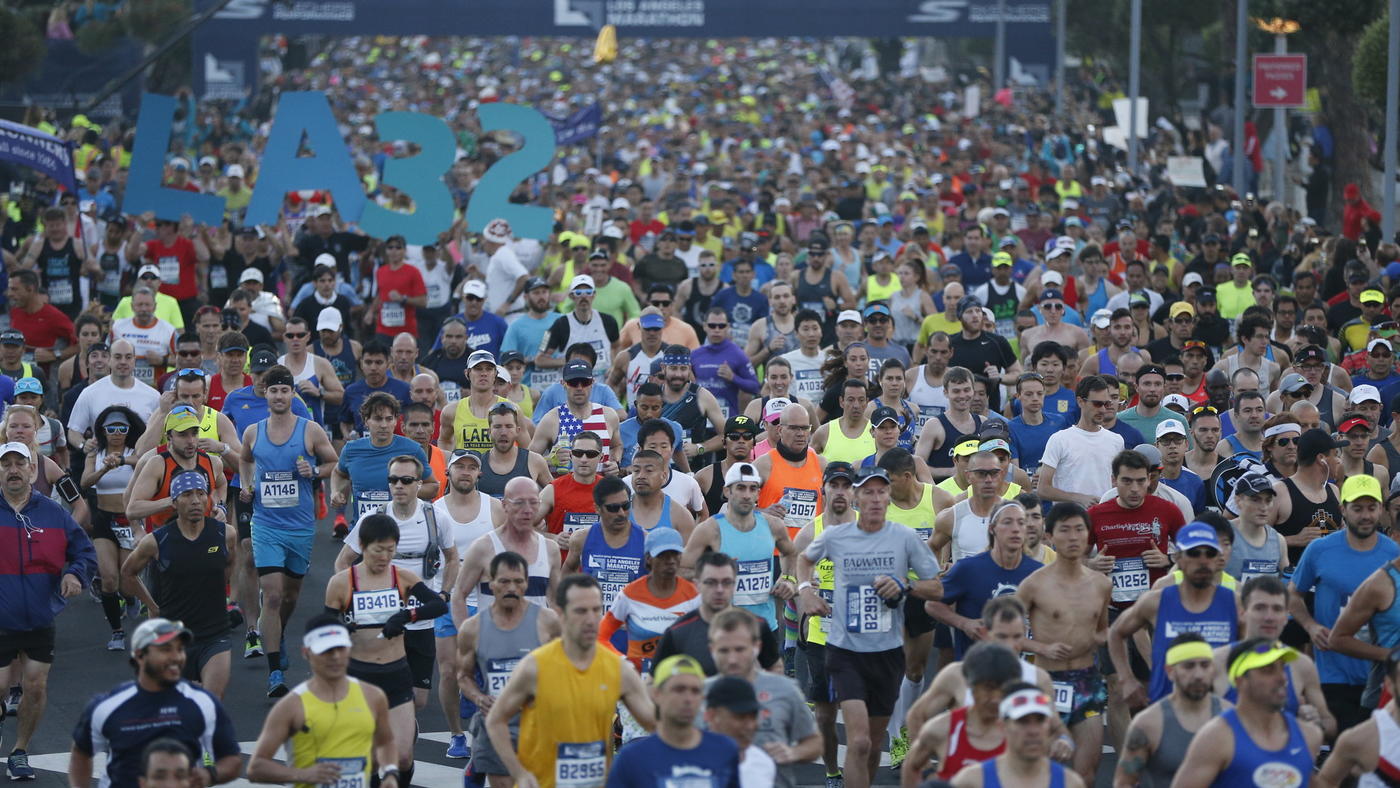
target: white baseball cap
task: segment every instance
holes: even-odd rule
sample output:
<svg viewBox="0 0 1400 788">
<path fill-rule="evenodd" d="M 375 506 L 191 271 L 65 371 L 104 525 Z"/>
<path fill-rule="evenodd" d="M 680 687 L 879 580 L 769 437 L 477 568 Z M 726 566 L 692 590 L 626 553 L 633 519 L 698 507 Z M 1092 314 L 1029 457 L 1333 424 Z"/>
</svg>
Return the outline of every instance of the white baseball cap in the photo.
<svg viewBox="0 0 1400 788">
<path fill-rule="evenodd" d="M 593 278 L 587 274 L 581 274 L 574 277 L 571 281 L 569 290 L 571 292 L 582 287 L 592 288 L 596 288 Z"/>
<path fill-rule="evenodd" d="M 1058 271 L 1048 270 L 1042 274 L 1041 280 L 1042 286 L 1051 286 L 1049 285 L 1063 286 L 1064 282 L 1063 277 Z"/>
<path fill-rule="evenodd" d="M 490 221 L 482 233 L 483 238 L 490 242 L 501 244 L 505 244 L 510 242 L 513 236 L 511 227 L 508 221 L 502 218 L 498 218 Z"/>
<path fill-rule="evenodd" d="M 238 281 L 241 283 L 248 281 L 255 281 L 259 283 L 264 283 L 264 278 L 262 273 L 258 268 L 250 267 L 243 270 Z"/>
<path fill-rule="evenodd" d="M 244 168 L 238 164 L 231 164 L 227 169 L 226 175 L 230 178 L 237 177 L 242 179 L 245 175 Z"/>
<path fill-rule="evenodd" d="M 332 255 L 328 253 L 321 253 L 315 258 L 313 266 L 325 265 L 335 269 L 337 266 L 337 259 Z"/>
<path fill-rule="evenodd" d="M 613 199 L 610 205 L 612 210 L 630 210 L 630 203 L 627 198 L 619 196 Z"/>
<path fill-rule="evenodd" d="M 33 459 L 30 450 L 26 444 L 19 442 L 12 441 L 0 445 L 0 457 L 12 453 L 19 453 L 27 459 Z"/>
<path fill-rule="evenodd" d="M 139 268 L 137 273 L 138 279 L 147 274 L 153 274 L 159 278 L 160 276 L 160 271 L 158 266 L 151 264 L 143 265 Z"/>
<path fill-rule="evenodd" d="M 1093 313 L 1091 320 L 1092 326 L 1102 329 L 1107 328 L 1110 324 L 1112 320 L 1112 313 L 1106 309 L 1100 309 Z"/>
<path fill-rule="evenodd" d="M 1181 421 L 1174 419 L 1167 419 L 1158 424 L 1155 431 L 1155 438 L 1159 440 L 1166 435 L 1179 435 L 1184 437 L 1187 433 L 1184 425 Z"/>
<path fill-rule="evenodd" d="M 1203 278 L 1198 272 L 1189 272 L 1183 277 L 1182 284 L 1183 288 L 1193 285 L 1203 285 Z"/>
<path fill-rule="evenodd" d="M 863 320 L 859 310 L 843 310 L 838 316 L 837 323 L 852 321 L 863 325 Z"/>
<path fill-rule="evenodd" d="M 474 296 L 484 300 L 487 295 L 487 288 L 484 281 L 476 279 L 468 279 L 462 284 L 461 293 L 462 296 Z"/>
<path fill-rule="evenodd" d="M 752 462 L 735 462 L 725 474 L 724 482 L 726 487 L 738 483 L 749 482 L 762 485 L 763 481 Z"/>
<path fill-rule="evenodd" d="M 339 310 L 334 307 L 325 307 L 319 312 L 317 320 L 317 331 L 327 330 L 334 331 L 340 331 L 343 326 L 343 318 Z"/>
<path fill-rule="evenodd" d="M 1374 385 L 1367 384 L 1355 386 L 1348 397 L 1348 403 L 1353 405 L 1369 401 L 1374 401 L 1383 404 L 1379 391 Z M 3 454 L 3 447 L 0 447 L 0 454 Z"/>
</svg>

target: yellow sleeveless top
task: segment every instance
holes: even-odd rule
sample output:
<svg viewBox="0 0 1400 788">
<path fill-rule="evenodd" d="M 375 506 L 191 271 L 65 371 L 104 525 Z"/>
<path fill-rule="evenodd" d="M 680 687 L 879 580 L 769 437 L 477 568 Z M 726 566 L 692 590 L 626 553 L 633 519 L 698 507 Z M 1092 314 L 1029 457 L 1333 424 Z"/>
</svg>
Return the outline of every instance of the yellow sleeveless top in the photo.
<svg viewBox="0 0 1400 788">
<path fill-rule="evenodd" d="M 907 509 L 900 507 L 891 499 L 887 519 L 895 521 L 915 530 L 921 540 L 926 542 L 932 534 L 936 515 L 931 489 L 933 484 L 922 484 L 921 497 L 914 507 Z"/>
<path fill-rule="evenodd" d="M 956 481 L 956 477 L 951 476 L 938 483 L 938 486 L 951 494 L 955 497 L 965 492 L 966 488 L 958 485 Z M 1018 483 L 1010 482 L 1007 489 L 1001 496 L 1005 500 L 1012 500 L 1024 490 Z"/>
<path fill-rule="evenodd" d="M 848 462 L 855 467 L 859 467 L 863 459 L 876 453 L 876 444 L 868 422 L 861 435 L 853 439 L 846 436 L 842 430 L 839 419 L 830 422 L 825 448 L 821 453 L 829 462 L 840 461 Z"/>
<path fill-rule="evenodd" d="M 204 406 L 199 428 L 199 437 L 214 440 L 218 440 L 218 425 L 217 418 L 218 412 L 209 406 Z"/>
<path fill-rule="evenodd" d="M 601 788 L 606 782 L 613 719 L 621 692 L 621 655 L 599 646 L 590 666 L 581 672 L 565 655 L 562 639 L 556 639 L 531 652 L 537 664 L 537 683 L 533 700 L 522 709 L 519 732 L 520 760 L 543 788 L 565 785 L 575 788 Z"/>
<path fill-rule="evenodd" d="M 828 558 L 824 558 L 816 564 L 815 570 L 819 580 L 818 586 L 820 596 L 830 605 L 834 605 L 834 563 Z M 826 628 L 829 617 L 812 616 L 807 619 L 807 639 L 810 643 L 818 645 L 825 645 L 827 641 Z M 813 523 L 813 539 L 819 536 L 823 529 L 823 514 L 818 514 Z"/>
<path fill-rule="evenodd" d="M 452 445 L 454 449 L 467 448 L 482 454 L 491 450 L 494 445 L 489 432 L 489 417 L 476 417 L 470 408 L 469 396 L 463 396 L 456 405 L 452 428 Z M 496 396 L 492 406 L 499 402 L 509 402 L 505 397 Z"/>
<path fill-rule="evenodd" d="M 369 788 L 375 720 L 359 681 L 348 677 L 349 687 L 346 697 L 337 703 L 326 702 L 316 697 L 305 681 L 291 691 L 301 700 L 305 721 L 302 729 L 294 733 L 289 743 L 292 755 L 292 765 L 297 768 L 308 768 L 319 762 L 331 761 L 341 764 L 341 774 L 336 783 L 337 788 Z M 296 788 L 321 788 L 317 784 L 295 783 Z"/>
<path fill-rule="evenodd" d="M 890 277 L 890 284 L 881 285 L 874 273 L 867 277 L 866 284 L 866 303 L 877 301 L 888 301 L 894 293 L 901 289 L 898 277 L 892 273 Z"/>
</svg>

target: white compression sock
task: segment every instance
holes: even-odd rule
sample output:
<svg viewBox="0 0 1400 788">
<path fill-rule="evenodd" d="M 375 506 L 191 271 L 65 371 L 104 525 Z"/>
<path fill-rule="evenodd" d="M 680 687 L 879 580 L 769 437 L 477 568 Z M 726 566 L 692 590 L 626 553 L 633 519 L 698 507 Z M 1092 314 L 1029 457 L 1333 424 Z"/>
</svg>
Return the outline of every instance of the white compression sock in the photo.
<svg viewBox="0 0 1400 788">
<path fill-rule="evenodd" d="M 921 683 L 912 682 L 906 675 L 902 680 L 900 689 L 896 704 L 888 726 L 888 732 L 891 740 L 897 737 L 904 722 L 905 715 L 908 709 L 918 699 Z"/>
</svg>

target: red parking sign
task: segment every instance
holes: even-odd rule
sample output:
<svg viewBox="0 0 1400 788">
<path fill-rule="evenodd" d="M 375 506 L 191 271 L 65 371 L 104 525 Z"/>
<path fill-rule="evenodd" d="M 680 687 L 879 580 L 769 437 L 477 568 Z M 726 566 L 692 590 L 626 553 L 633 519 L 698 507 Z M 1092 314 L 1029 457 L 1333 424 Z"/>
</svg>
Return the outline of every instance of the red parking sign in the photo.
<svg viewBox="0 0 1400 788">
<path fill-rule="evenodd" d="M 1253 57 L 1253 99 L 1255 108 L 1294 108 L 1306 106 L 1306 54 L 1260 54 Z"/>
</svg>

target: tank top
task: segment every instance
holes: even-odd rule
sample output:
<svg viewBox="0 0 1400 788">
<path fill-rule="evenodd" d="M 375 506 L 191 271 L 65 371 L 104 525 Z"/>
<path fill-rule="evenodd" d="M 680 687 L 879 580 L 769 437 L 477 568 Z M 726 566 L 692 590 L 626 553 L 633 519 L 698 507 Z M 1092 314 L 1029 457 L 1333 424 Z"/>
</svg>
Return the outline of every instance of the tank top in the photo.
<svg viewBox="0 0 1400 788">
<path fill-rule="evenodd" d="M 1266 526 L 1263 530 L 1265 538 L 1263 545 L 1257 547 L 1249 543 L 1243 536 L 1238 526 L 1232 522 L 1231 527 L 1234 533 L 1231 555 L 1225 571 L 1243 583 L 1254 577 L 1265 576 L 1279 577 L 1281 559 L 1284 544 L 1283 539 L 1275 530 Z"/>
<path fill-rule="evenodd" d="M 1374 445 L 1378 445 L 1382 447 L 1387 459 L 1386 468 L 1396 468 L 1400 473 L 1400 453 L 1388 438 L 1382 438 L 1376 441 Z"/>
<path fill-rule="evenodd" d="M 683 441 L 701 443 L 709 438 L 711 429 L 708 418 L 703 415 L 698 404 L 698 386 L 692 382 L 687 388 L 681 398 L 674 402 L 668 402 L 663 399 L 662 417 L 669 419 L 679 424 L 684 432 Z"/>
<path fill-rule="evenodd" d="M 538 668 L 534 699 L 520 714 L 519 757 L 525 769 L 535 776 L 541 788 L 602 788 L 606 781 L 608 754 L 617 702 L 621 696 L 621 655 L 605 648 L 595 648 L 592 663 L 581 671 L 566 656 L 562 639 L 555 639 L 531 652 Z"/>
<path fill-rule="evenodd" d="M 183 623 L 199 638 L 219 636 L 229 631 L 225 591 L 225 571 L 232 558 L 227 552 L 226 525 L 206 516 L 201 533 L 193 540 L 187 539 L 174 521 L 154 531 L 157 550 L 155 563 L 153 595 L 159 608 Z"/>
<path fill-rule="evenodd" d="M 724 469 L 722 463 L 716 462 L 711 466 L 712 470 L 709 485 L 703 492 L 703 496 L 708 512 L 718 512 L 725 501 L 723 476 Z"/>
<path fill-rule="evenodd" d="M 1389 651 L 1400 644 L 1400 605 L 1396 605 L 1396 597 L 1393 597 L 1391 604 L 1385 609 L 1374 613 L 1367 625 L 1371 631 L 1370 642 Z M 1378 707 L 1385 671 L 1383 662 L 1372 662 L 1366 692 L 1362 699 L 1363 706 Z M 1393 561 L 1386 564 L 1385 571 L 1392 585 L 1392 593 L 1400 596 L 1400 573 Z M 1356 637 L 1364 639 L 1364 633 L 1358 633 Z"/>
<path fill-rule="evenodd" d="M 830 608 L 834 608 L 834 563 L 828 558 L 823 558 L 817 564 L 815 568 L 818 579 L 818 593 Z M 819 645 L 825 645 L 827 641 L 827 632 L 832 624 L 831 613 L 824 616 L 812 616 L 808 619 L 807 638 L 809 642 Z M 813 540 L 817 538 L 824 529 L 823 515 L 818 515 L 813 522 Z"/>
<path fill-rule="evenodd" d="M 868 419 L 859 436 L 852 438 L 848 437 L 842 429 L 841 421 L 837 419 L 829 422 L 827 440 L 822 455 L 828 462 L 843 461 L 857 466 L 865 457 L 875 453 L 876 445 Z"/>
<path fill-rule="evenodd" d="M 1223 439 L 1232 449 L 1234 454 L 1246 454 L 1256 459 L 1262 459 L 1262 452 L 1249 449 L 1243 444 L 1237 434 L 1231 434 Z"/>
<path fill-rule="evenodd" d="M 1284 668 L 1287 692 L 1284 711 L 1296 715 L 1298 711 L 1299 703 L 1292 672 L 1292 664 L 1287 664 Z M 1223 696 L 1224 700 L 1236 705 L 1238 701 L 1238 692 L 1235 686 L 1229 685 Z M 1185 744 L 1181 751 L 1185 753 Z M 1231 643 L 1231 647 L 1237 644 Z"/>
<path fill-rule="evenodd" d="M 621 548 L 612 548 L 607 542 L 603 527 L 600 523 L 590 527 L 580 557 L 580 571 L 592 576 L 598 581 L 603 593 L 604 609 L 610 609 L 614 600 L 625 586 L 645 574 L 645 531 L 633 523 L 629 528 L 627 541 Z"/>
<path fill-rule="evenodd" d="M 639 387 L 649 380 L 651 367 L 654 361 L 662 356 L 664 344 L 652 355 L 645 354 L 640 343 L 629 348 L 630 359 L 626 371 L 625 382 L 627 402 L 635 403 Z"/>
<path fill-rule="evenodd" d="M 775 324 L 773 315 L 770 313 L 765 321 L 766 325 L 765 330 L 765 345 L 770 344 L 776 337 L 781 336 L 786 338 L 788 349 L 797 349 L 800 345 L 796 332 L 796 325 L 794 319 L 794 328 L 789 331 L 780 331 Z"/>
<path fill-rule="evenodd" d="M 917 316 L 922 312 L 922 301 L 919 290 L 915 290 L 913 295 L 906 297 L 900 287 L 890 294 L 889 299 L 890 306 L 893 317 L 893 338 L 895 342 L 907 346 L 911 346 L 917 341 L 922 321 L 920 317 L 911 318 L 904 314 L 905 309 L 912 309 Z"/>
<path fill-rule="evenodd" d="M 788 461 L 775 449 L 768 455 L 771 459 L 771 470 L 760 492 L 757 508 L 764 509 L 779 503 L 785 507 L 784 526 L 790 529 L 800 529 L 815 519 L 823 506 L 821 461 L 816 452 L 808 447 L 806 458 L 802 466 L 798 467 Z M 718 479 L 722 476 L 718 463 L 714 472 L 714 478 Z M 710 511 L 719 511 L 719 507 L 711 507 Z"/>
<path fill-rule="evenodd" d="M 1319 411 L 1320 420 L 1328 425 L 1329 430 L 1335 430 L 1338 425 L 1333 414 L 1333 400 L 1338 394 L 1337 390 L 1332 386 L 1324 384 L 1323 391 L 1317 406 Z M 1394 449 L 1393 445 L 1387 452 L 1387 456 L 1393 459 L 1400 459 L 1400 452 L 1391 453 Z M 1383 442 L 1388 445 L 1389 440 Z"/>
<path fill-rule="evenodd" d="M 201 451 L 196 453 L 195 469 L 187 469 L 179 465 L 167 449 L 159 452 L 158 456 L 164 460 L 164 467 L 161 482 L 151 500 L 157 500 L 170 497 L 170 484 L 174 474 L 194 470 L 202 472 L 212 488 L 214 484 L 212 461 L 208 454 Z M 174 508 L 144 517 L 147 531 L 151 531 L 171 520 L 174 516 Z M 210 495 L 205 515 L 212 515 L 214 496 Z M 44 480 L 44 473 L 37 474 L 36 485 L 39 480 Z"/>
<path fill-rule="evenodd" d="M 790 388 L 792 394 L 814 401 L 818 400 L 824 395 L 824 385 L 821 369 L 823 364 L 824 354 L 819 350 L 814 358 L 805 356 L 801 348 L 797 348 L 780 356 L 789 362 L 793 375 L 793 382 Z"/>
<path fill-rule="evenodd" d="M 525 448 L 517 448 L 517 454 L 515 464 L 507 473 L 501 474 L 493 470 L 489 462 L 490 451 L 482 455 L 481 472 L 477 482 L 477 489 L 488 496 L 499 499 L 503 496 L 506 483 L 513 478 L 530 476 L 528 467 L 529 453 Z"/>
<path fill-rule="evenodd" d="M 368 788 L 371 776 L 375 718 L 366 700 L 360 681 L 347 675 L 348 688 L 345 698 L 335 702 L 322 701 L 310 690 L 309 682 L 302 682 L 291 691 L 301 702 L 304 718 L 303 727 L 294 732 L 289 743 L 293 767 L 306 769 L 323 762 L 335 763 L 341 767 L 340 775 L 334 784 L 337 788 Z M 319 784 L 294 782 L 295 788 L 322 788 Z"/>
<path fill-rule="evenodd" d="M 1283 713 L 1288 729 L 1288 741 L 1282 749 L 1271 751 L 1262 749 L 1252 739 L 1238 718 L 1237 709 L 1223 711 L 1220 717 L 1230 728 L 1234 737 L 1234 756 L 1211 784 L 1211 788 L 1235 788 L 1259 783 L 1254 778 L 1261 769 L 1266 770 L 1273 785 L 1306 786 L 1312 772 L 1313 759 L 1301 730 L 1293 714 Z"/>
<path fill-rule="evenodd" d="M 975 514 L 970 507 L 970 500 L 965 499 L 956 503 L 953 508 L 953 529 L 951 541 L 951 560 L 956 562 L 964 558 L 984 552 L 990 547 L 990 537 L 988 527 L 990 515 L 982 516 Z"/>
<path fill-rule="evenodd" d="M 1002 788 L 1002 784 L 998 775 L 996 759 L 982 761 L 982 788 Z M 1065 782 L 1063 765 L 1053 761 L 1049 762 L 1050 777 L 1047 788 L 1064 788 Z"/>
<path fill-rule="evenodd" d="M 1098 362 L 1098 374 L 1103 375 L 1117 375 L 1116 361 L 1110 358 L 1108 354 L 1109 348 L 1105 347 L 1098 350 L 1097 354 Z M 1139 352 L 1139 348 L 1135 346 L 1131 346 L 1127 352 L 1135 353 Z"/>
<path fill-rule="evenodd" d="M 42 278 L 42 287 L 50 303 L 71 319 L 75 319 L 83 308 L 80 291 L 81 263 L 73 237 L 69 237 L 61 248 L 54 250 L 46 239 L 41 242 L 41 249 L 37 257 L 35 268 Z"/>
<path fill-rule="evenodd" d="M 1344 521 L 1337 496 L 1330 484 L 1326 488 L 1326 500 L 1321 503 L 1315 503 L 1306 497 L 1291 478 L 1284 478 L 1283 482 L 1291 500 L 1291 512 L 1288 519 L 1274 526 L 1278 533 L 1285 537 L 1295 535 L 1314 522 L 1326 532 L 1331 532 L 1339 529 Z M 1289 546 L 1290 569 L 1285 573 L 1286 577 L 1292 575 L 1292 567 L 1296 567 L 1304 548 Z"/>
<path fill-rule="evenodd" d="M 592 410 L 585 418 L 580 419 L 571 412 L 567 405 L 556 406 L 559 417 L 556 444 L 563 445 L 566 450 L 571 446 L 574 436 L 583 431 L 591 431 L 599 436 L 602 453 L 601 461 L 606 462 L 610 459 L 611 437 L 603 405 L 590 402 Z M 572 464 L 565 451 L 566 459 L 558 467 L 558 471 L 570 471 Z M 548 458 L 552 466 L 557 459 L 555 453 L 551 452 Z"/>
<path fill-rule="evenodd" d="M 483 610 L 479 615 L 479 628 L 475 652 L 478 669 L 483 680 L 482 690 L 494 698 L 499 696 L 511 674 L 524 656 L 541 645 L 538 633 L 538 617 L 542 607 L 532 604 L 526 605 L 521 619 L 512 629 L 503 629 L 496 625 L 489 609 Z"/>
<path fill-rule="evenodd" d="M 328 354 L 323 347 L 318 339 L 312 343 L 312 352 L 330 362 L 338 378 L 342 384 L 347 386 L 358 378 L 358 364 L 355 358 L 353 348 L 349 340 L 342 338 L 340 351 L 334 355 Z"/>
<path fill-rule="evenodd" d="M 1187 750 L 1195 732 L 1186 730 L 1181 724 L 1170 701 L 1165 699 L 1161 704 L 1162 728 L 1158 743 L 1146 762 L 1144 788 L 1169 788 L 1177 771 L 1184 763 Z M 1221 707 L 1220 699 L 1212 695 L 1210 699 L 1210 717 L 1219 715 Z"/>
<path fill-rule="evenodd" d="M 1400 728 L 1385 708 L 1378 708 L 1372 711 L 1372 719 L 1376 721 L 1378 738 L 1378 757 L 1377 766 L 1374 771 L 1361 775 L 1357 784 L 1359 788 L 1388 788 L 1396 783 L 1396 775 L 1400 775 Z"/>
<path fill-rule="evenodd" d="M 857 249 L 852 247 L 844 257 L 839 249 L 834 246 L 830 249 L 832 270 L 840 270 L 845 274 L 847 282 L 852 284 L 853 289 L 862 278 L 862 259 Z"/>
<path fill-rule="evenodd" d="M 611 364 L 612 356 L 610 339 L 608 338 L 602 315 L 595 310 L 590 321 L 586 323 L 580 323 L 574 312 L 570 311 L 564 316 L 567 322 L 568 332 L 566 347 L 579 343 L 585 343 L 592 346 L 597 356 L 597 361 L 594 367 L 595 377 L 599 382 L 604 381 Z"/>
<path fill-rule="evenodd" d="M 714 295 L 724 285 L 716 278 L 716 289 L 709 294 L 702 292 L 699 277 L 692 277 L 690 295 L 684 306 L 682 313 L 684 320 L 693 326 L 703 327 L 709 309 Z"/>
<path fill-rule="evenodd" d="M 926 483 L 920 485 L 920 497 L 913 507 L 907 509 L 900 507 L 891 499 L 887 519 L 900 523 L 916 531 L 919 535 L 920 540 L 926 542 L 932 534 L 936 513 L 933 501 L 932 484 Z"/>
<path fill-rule="evenodd" d="M 100 477 L 92 489 L 96 494 L 101 495 L 124 493 L 134 471 L 134 467 L 124 462 Z M 95 468 L 101 468 L 108 453 L 105 449 L 99 449 L 95 456 Z M 131 456 L 135 451 L 128 447 L 123 454 L 123 458 Z"/>
<path fill-rule="evenodd" d="M 889 301 L 892 295 L 899 291 L 901 287 L 898 277 L 893 274 L 890 275 L 890 280 L 888 284 L 882 285 L 878 282 L 877 275 L 871 273 L 866 279 L 867 303 L 875 301 Z"/>
<path fill-rule="evenodd" d="M 1016 286 L 1014 282 L 1008 284 L 1005 292 L 998 292 L 995 280 L 989 280 L 986 285 L 987 295 L 986 308 L 991 309 L 995 318 L 995 333 L 1009 340 L 1016 340 L 1014 321 L 1019 304 L 1016 294 Z"/>
<path fill-rule="evenodd" d="M 455 519 L 443 498 L 439 498 L 434 504 L 435 516 L 439 522 L 450 524 L 453 537 L 453 544 L 458 551 L 459 561 L 464 560 L 466 551 L 476 540 L 493 530 L 494 526 L 491 515 L 490 499 L 478 489 L 478 508 L 476 516 L 470 521 L 460 522 Z M 470 609 L 477 607 L 478 601 L 477 592 L 474 587 L 469 593 L 466 603 Z"/>
<path fill-rule="evenodd" d="M 1262 369 L 1257 371 L 1257 373 L 1260 379 L 1261 391 L 1269 391 L 1272 373 L 1266 365 L 1261 365 Z M 1240 368 L 1239 353 L 1227 357 L 1226 361 L 1228 374 L 1232 375 Z M 1272 347 L 1267 352 L 1266 359 L 1272 360 Z"/>
<path fill-rule="evenodd" d="M 942 416 L 948 408 L 948 402 L 943 385 L 933 386 L 926 380 L 926 365 L 919 365 L 915 370 L 916 380 L 909 394 L 909 399 L 917 408 L 918 414 L 917 429 L 921 431 L 929 420 Z"/>
<path fill-rule="evenodd" d="M 548 532 L 552 534 L 571 534 L 578 529 L 591 527 L 601 521 L 594 505 L 592 491 L 597 482 L 597 476 L 593 483 L 585 484 L 577 481 L 572 474 L 566 474 L 555 479 L 551 484 L 554 489 L 554 502 L 546 522 Z"/>
<path fill-rule="evenodd" d="M 464 397 L 456 403 L 452 425 L 452 447 L 469 449 L 483 455 L 494 447 L 494 442 L 490 435 L 488 415 L 476 416 L 472 411 L 470 397 Z M 504 397 L 496 396 L 487 408 L 488 412 L 499 403 L 508 401 Z"/>
<path fill-rule="evenodd" d="M 747 531 L 741 531 L 731 523 L 724 514 L 716 514 L 714 518 L 720 535 L 720 551 L 735 559 L 739 567 L 733 603 L 755 614 L 765 621 L 772 630 L 778 628 L 772 595 L 775 541 L 765 515 L 755 510 L 753 527 Z"/>
<path fill-rule="evenodd" d="M 980 417 L 974 414 L 972 416 L 974 426 L 970 433 L 963 433 L 949 421 L 945 414 L 940 413 L 936 417 L 942 425 L 945 435 L 940 447 L 932 450 L 927 460 L 930 468 L 953 468 L 951 451 L 967 434 L 975 435 L 981 428 L 983 421 Z"/>
<path fill-rule="evenodd" d="M 670 506 L 672 500 L 670 496 L 663 493 L 662 496 L 663 502 L 661 508 L 661 513 L 656 523 L 650 527 L 637 522 L 636 513 L 637 509 L 635 505 L 629 511 L 629 521 L 632 526 L 639 528 L 646 532 L 656 529 L 669 528 L 674 529 L 671 519 L 671 513 Z"/>
<path fill-rule="evenodd" d="M 406 605 L 406 599 L 398 573 L 398 567 L 391 563 L 389 567 L 389 575 L 390 585 L 382 588 L 372 589 L 361 588 L 358 576 L 358 565 L 351 565 L 349 573 L 350 593 L 345 614 L 346 622 L 358 628 L 381 628 L 386 621 Z"/>
<path fill-rule="evenodd" d="M 278 363 L 288 367 L 293 375 L 294 384 L 299 384 L 303 381 L 310 381 L 317 390 L 321 390 L 321 385 L 318 377 L 315 372 L 314 358 L 309 355 L 303 362 L 301 370 L 291 370 L 288 360 L 288 355 L 284 354 L 279 358 Z M 324 404 L 322 396 L 316 395 L 308 395 L 294 385 L 294 388 L 307 407 L 313 419 L 318 423 L 325 426 Z"/>
<path fill-rule="evenodd" d="M 810 309 L 823 317 L 823 324 L 829 322 L 833 315 L 829 314 L 824 301 L 825 297 L 832 295 L 831 281 L 833 269 L 827 268 L 818 282 L 814 284 L 809 282 L 805 270 L 798 278 L 795 294 L 799 309 Z"/>
<path fill-rule="evenodd" d="M 1108 300 L 1106 289 L 1105 280 L 1101 277 L 1093 290 L 1086 295 L 1087 304 L 1085 314 L 1090 315 L 1099 310 L 1106 308 Z"/>
<path fill-rule="evenodd" d="M 550 563 L 543 536 L 536 533 L 532 535 L 536 550 L 534 556 L 523 556 L 528 560 L 527 575 L 527 585 L 524 597 L 525 601 L 538 606 L 545 606 L 548 601 L 547 596 L 550 577 Z M 479 585 L 478 605 L 481 609 L 494 601 L 494 596 L 487 581 L 483 579 Z M 491 541 L 494 555 L 498 555 L 507 550 L 497 531 L 491 530 L 487 534 Z"/>
<path fill-rule="evenodd" d="M 1236 602 L 1233 591 L 1216 585 L 1212 600 L 1205 610 L 1199 613 L 1191 612 L 1184 607 L 1180 597 L 1181 585 L 1169 585 L 1162 590 L 1152 638 L 1152 669 L 1149 688 L 1149 701 L 1155 702 L 1168 694 L 1172 685 L 1166 675 L 1165 666 L 1166 652 L 1173 638 L 1184 632 L 1198 632 L 1212 648 L 1233 643 L 1237 638 Z"/>
<path fill-rule="evenodd" d="M 967 729 L 967 716 L 969 707 L 964 706 L 950 711 L 947 753 L 937 774 L 940 779 L 950 779 L 966 766 L 977 763 L 992 761 L 1005 751 L 1005 739 L 996 747 L 989 749 L 979 749 L 971 744 Z"/>
<path fill-rule="evenodd" d="M 305 432 L 309 420 L 295 416 L 295 425 L 288 440 L 281 444 L 273 443 L 268 434 L 268 421 L 256 423 L 253 449 L 255 479 L 252 521 L 254 526 L 275 528 L 282 531 L 311 532 L 315 527 L 315 497 L 311 491 L 311 481 L 297 471 L 297 459 L 306 457 Z"/>
</svg>

